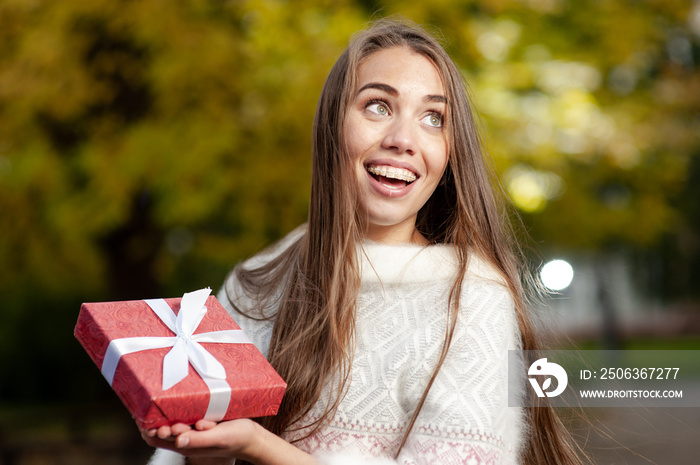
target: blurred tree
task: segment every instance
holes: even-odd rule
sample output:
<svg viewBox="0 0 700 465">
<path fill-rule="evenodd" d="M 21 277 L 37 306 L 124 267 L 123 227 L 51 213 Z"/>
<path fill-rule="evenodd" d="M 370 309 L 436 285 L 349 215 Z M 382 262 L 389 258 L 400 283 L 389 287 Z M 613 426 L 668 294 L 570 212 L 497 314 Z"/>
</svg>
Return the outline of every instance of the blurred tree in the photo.
<svg viewBox="0 0 700 465">
<path fill-rule="evenodd" d="M 53 347 L 66 347 L 80 301 L 176 295 L 205 285 L 218 286 L 231 265 L 305 220 L 309 186 L 311 122 L 323 79 L 352 34 L 370 18 L 399 12 L 419 23 L 436 26 L 468 81 L 485 126 L 485 137 L 509 196 L 523 214 L 532 234 L 549 252 L 570 249 L 602 251 L 621 244 L 641 250 L 663 243 L 673 260 L 668 270 L 695 269 L 700 253 L 697 213 L 698 184 L 687 181 L 698 177 L 700 6 L 688 1 L 500 0 L 371 1 L 191 0 L 181 2 L 97 0 L 91 2 L 0 0 L 0 288 L 3 298 L 0 332 L 0 371 L 9 373 L 27 365 L 20 354 L 60 372 L 72 363 L 66 353 Z M 31 388 L 1 384 L 0 396 L 32 398 Z M 34 328 L 33 349 L 22 348 L 29 328 Z M 24 367 L 28 385 L 41 376 Z"/>
<path fill-rule="evenodd" d="M 553 248 L 599 249 L 615 242 L 644 247 L 657 243 L 664 233 L 676 229 L 681 218 L 673 202 L 683 190 L 690 160 L 699 150 L 700 69 L 697 62 L 700 31 L 697 25 L 700 8 L 684 1 L 618 1 L 516 0 L 459 2 L 446 0 L 432 3 L 386 2 L 390 11 L 406 12 L 417 21 L 438 24 L 448 39 L 448 49 L 463 68 L 483 117 L 486 138 L 508 193 L 532 227 L 532 235 Z"/>
<path fill-rule="evenodd" d="M 71 363 L 64 352 L 50 349 L 68 345 L 80 301 L 174 295 L 206 285 L 219 287 L 227 270 L 237 261 L 305 220 L 310 172 L 310 134 L 316 100 L 328 70 L 362 20 L 352 2 L 272 1 L 189 1 L 183 2 L 98 0 L 91 2 L 0 1 L 0 238 L 0 291 L 5 298 L 0 336 L 0 371 L 11 372 L 38 360 L 59 370 Z M 8 385 L 4 376 L 0 393 L 32 398 L 26 387 Z M 30 352 L 22 343 L 30 327 L 44 337 Z"/>
<path fill-rule="evenodd" d="M 0 17 L 2 31 L 0 89 L 2 172 L 2 206 L 7 222 L 1 245 L 3 287 L 19 289 L 35 282 L 55 293 L 96 290 L 122 297 L 142 296 L 170 277 L 179 260 L 187 254 L 225 266 L 303 220 L 308 186 L 310 126 L 320 85 L 330 64 L 360 20 L 350 6 L 335 2 L 324 9 L 315 2 L 298 2 L 293 10 L 281 2 L 182 2 L 174 6 L 160 1 L 127 2 L 103 0 L 92 2 L 3 2 Z"/>
<path fill-rule="evenodd" d="M 434 2 L 389 1 L 376 3 L 385 13 L 401 12 L 420 22 L 438 25 L 446 38 L 447 49 L 462 67 L 483 119 L 486 140 L 506 190 L 541 249 L 550 254 L 585 252 L 605 255 L 620 249 L 631 251 L 643 269 L 660 268 L 665 272 L 643 273 L 644 287 L 669 298 L 700 294 L 692 280 L 700 266 L 700 232 L 695 199 L 700 198 L 697 184 L 688 180 L 698 177 L 700 146 L 700 2 L 664 1 L 475 0 L 468 2 L 443 0 Z"/>
</svg>

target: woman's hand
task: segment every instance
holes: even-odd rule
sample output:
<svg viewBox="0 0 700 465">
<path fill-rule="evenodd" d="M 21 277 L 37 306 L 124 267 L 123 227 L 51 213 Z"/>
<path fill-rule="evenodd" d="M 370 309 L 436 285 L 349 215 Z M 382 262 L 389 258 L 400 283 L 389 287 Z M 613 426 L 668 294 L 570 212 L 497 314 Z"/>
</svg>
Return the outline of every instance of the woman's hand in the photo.
<svg viewBox="0 0 700 465">
<path fill-rule="evenodd" d="M 143 439 L 153 447 L 169 449 L 192 458 L 217 457 L 225 460 L 220 463 L 227 463 L 233 458 L 239 458 L 259 465 L 317 464 L 312 457 L 279 437 L 271 433 L 258 424 L 248 419 L 238 419 L 219 423 L 203 420 L 198 421 L 193 428 L 184 424 L 176 424 L 142 432 Z M 217 463 L 218 461 L 207 460 L 200 463 Z"/>
</svg>

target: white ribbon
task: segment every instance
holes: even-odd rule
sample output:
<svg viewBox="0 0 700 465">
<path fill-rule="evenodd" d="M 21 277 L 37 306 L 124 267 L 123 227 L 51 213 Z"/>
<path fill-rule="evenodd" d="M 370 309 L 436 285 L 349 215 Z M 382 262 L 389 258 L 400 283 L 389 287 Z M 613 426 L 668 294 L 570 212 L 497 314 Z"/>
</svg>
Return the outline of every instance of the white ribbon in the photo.
<svg viewBox="0 0 700 465">
<path fill-rule="evenodd" d="M 169 347 L 173 348 L 164 356 L 162 390 L 169 390 L 188 375 L 190 362 L 210 389 L 210 400 L 204 419 L 215 421 L 221 420 L 227 411 L 231 393 L 231 388 L 227 382 L 225 369 L 221 363 L 199 343 L 252 343 L 241 330 L 228 330 L 194 334 L 207 311 L 205 304 L 211 292 L 210 287 L 193 292 L 184 294 L 181 300 L 180 311 L 176 316 L 164 299 L 150 299 L 145 301 L 156 314 L 175 335 L 170 337 L 135 337 L 115 339 L 109 343 L 101 368 L 102 373 L 111 386 L 119 359 L 124 355 L 138 351 Z"/>
</svg>

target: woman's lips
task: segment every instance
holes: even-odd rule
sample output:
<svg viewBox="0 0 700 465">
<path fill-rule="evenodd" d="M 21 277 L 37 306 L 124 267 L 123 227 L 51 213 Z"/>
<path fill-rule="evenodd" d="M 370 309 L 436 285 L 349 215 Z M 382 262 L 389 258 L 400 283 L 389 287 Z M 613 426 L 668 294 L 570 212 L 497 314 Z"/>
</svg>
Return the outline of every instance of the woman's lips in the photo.
<svg viewBox="0 0 700 465">
<path fill-rule="evenodd" d="M 377 158 L 375 159 L 365 160 L 364 165 L 367 170 L 371 168 L 388 169 L 386 170 L 392 169 L 396 172 L 406 173 L 406 174 L 415 176 L 416 178 L 420 178 L 418 171 L 413 165 L 407 162 L 401 161 L 391 158 Z"/>
<path fill-rule="evenodd" d="M 394 180 L 404 181 L 410 183 L 416 180 L 417 178 L 416 174 L 410 170 L 403 168 L 386 165 L 370 164 L 366 168 L 368 172 L 377 176 L 388 178 Z"/>
<path fill-rule="evenodd" d="M 379 195 L 392 198 L 402 197 L 410 192 L 415 184 L 415 182 L 407 182 L 403 180 L 386 177 L 372 174 L 371 172 L 366 171 L 371 186 Z"/>
<path fill-rule="evenodd" d="M 377 193 L 383 196 L 395 198 L 403 196 L 409 193 L 420 176 L 417 171 L 411 164 L 388 158 L 386 159 L 374 159 L 365 162 L 365 168 L 371 185 Z"/>
</svg>

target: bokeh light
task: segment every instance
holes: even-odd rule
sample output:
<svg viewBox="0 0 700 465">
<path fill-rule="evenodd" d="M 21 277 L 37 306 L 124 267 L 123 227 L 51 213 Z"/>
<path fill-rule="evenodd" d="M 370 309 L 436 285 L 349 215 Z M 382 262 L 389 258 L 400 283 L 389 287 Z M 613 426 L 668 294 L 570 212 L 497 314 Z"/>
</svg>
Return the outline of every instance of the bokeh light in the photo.
<svg viewBox="0 0 700 465">
<path fill-rule="evenodd" d="M 551 290 L 556 291 L 562 290 L 568 287 L 571 283 L 573 279 L 574 273 L 573 267 L 565 260 L 556 259 L 549 262 L 544 265 L 540 273 L 541 280 L 546 287 Z"/>
</svg>

